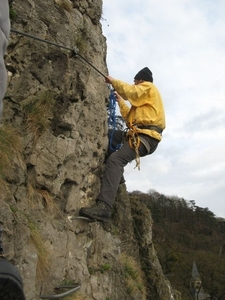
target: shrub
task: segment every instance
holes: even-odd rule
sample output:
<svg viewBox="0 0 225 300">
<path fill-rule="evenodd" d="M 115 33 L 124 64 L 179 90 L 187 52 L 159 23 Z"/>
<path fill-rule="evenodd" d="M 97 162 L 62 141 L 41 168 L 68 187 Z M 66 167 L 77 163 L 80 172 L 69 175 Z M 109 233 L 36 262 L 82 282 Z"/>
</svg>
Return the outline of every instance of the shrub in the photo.
<svg viewBox="0 0 225 300">
<path fill-rule="evenodd" d="M 24 113 L 25 113 L 25 118 L 26 130 L 34 135 L 35 138 L 37 138 L 49 127 L 50 121 L 52 117 L 52 112 L 54 104 L 55 103 L 54 98 L 51 92 L 47 91 L 46 91 L 42 93 L 41 94 L 31 98 L 27 101 L 24 103 L 22 108 Z"/>
</svg>

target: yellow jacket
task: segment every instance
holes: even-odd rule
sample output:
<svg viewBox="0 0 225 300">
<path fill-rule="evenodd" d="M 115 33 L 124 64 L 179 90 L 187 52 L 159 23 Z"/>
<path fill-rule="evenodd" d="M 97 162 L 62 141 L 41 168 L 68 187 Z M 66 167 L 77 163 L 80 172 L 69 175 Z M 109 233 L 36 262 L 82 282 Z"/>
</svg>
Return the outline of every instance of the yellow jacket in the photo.
<svg viewBox="0 0 225 300">
<path fill-rule="evenodd" d="M 159 127 L 163 130 L 165 129 L 165 117 L 164 108 L 161 96 L 158 90 L 154 84 L 150 82 L 146 81 L 142 83 L 135 85 L 130 85 L 119 80 L 114 79 L 111 84 L 121 97 L 128 100 L 132 106 L 130 108 L 125 102 L 125 100 L 121 100 L 118 102 L 121 114 L 127 124 L 149 125 L 153 125 Z M 155 130 L 143 129 L 138 129 L 138 132 L 148 135 L 160 141 L 162 137 L 160 133 L 156 132 Z"/>
</svg>

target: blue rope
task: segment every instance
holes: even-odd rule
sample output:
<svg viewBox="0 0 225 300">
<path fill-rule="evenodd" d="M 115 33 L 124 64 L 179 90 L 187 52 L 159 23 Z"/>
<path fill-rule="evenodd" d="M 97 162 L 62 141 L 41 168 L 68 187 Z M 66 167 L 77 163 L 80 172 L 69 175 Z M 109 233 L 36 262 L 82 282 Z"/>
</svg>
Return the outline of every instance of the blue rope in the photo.
<svg viewBox="0 0 225 300">
<path fill-rule="evenodd" d="M 121 148 L 121 144 L 117 144 L 115 148 L 112 146 L 113 140 L 113 136 L 116 129 L 116 96 L 115 96 L 113 88 L 110 86 L 109 104 L 108 107 L 108 128 L 112 130 L 109 134 L 109 144 L 110 150 L 115 151 Z"/>
</svg>

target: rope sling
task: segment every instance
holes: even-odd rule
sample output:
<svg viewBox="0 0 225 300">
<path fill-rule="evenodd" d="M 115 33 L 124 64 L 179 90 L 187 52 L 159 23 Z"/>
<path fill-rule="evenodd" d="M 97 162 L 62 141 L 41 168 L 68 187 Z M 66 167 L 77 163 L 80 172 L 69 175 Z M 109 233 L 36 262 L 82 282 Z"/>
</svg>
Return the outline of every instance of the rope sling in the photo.
<svg viewBox="0 0 225 300">
<path fill-rule="evenodd" d="M 122 144 L 123 143 L 117 144 L 114 148 L 113 143 L 113 139 L 117 124 L 116 119 L 116 96 L 115 96 L 113 88 L 110 86 L 109 87 L 110 89 L 109 102 L 107 110 L 108 110 L 108 128 L 112 130 L 109 131 L 109 147 L 113 152 L 118 150 L 121 148 Z"/>
<path fill-rule="evenodd" d="M 128 125 L 129 131 L 128 129 L 127 135 L 130 147 L 135 150 L 136 156 L 135 158 L 136 164 L 135 168 L 139 168 L 137 169 L 140 170 L 140 158 L 139 151 L 138 151 L 141 141 L 139 136 L 138 133 L 137 127 L 133 125 L 129 125 L 128 123 Z"/>
</svg>

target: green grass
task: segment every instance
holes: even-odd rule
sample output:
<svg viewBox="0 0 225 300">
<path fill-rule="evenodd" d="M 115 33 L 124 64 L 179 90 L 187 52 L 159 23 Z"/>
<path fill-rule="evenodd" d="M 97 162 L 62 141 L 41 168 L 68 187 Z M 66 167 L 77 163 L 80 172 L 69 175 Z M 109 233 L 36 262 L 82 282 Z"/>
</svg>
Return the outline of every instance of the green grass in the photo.
<svg viewBox="0 0 225 300">
<path fill-rule="evenodd" d="M 45 277 L 49 269 L 50 264 L 49 261 L 49 254 L 47 249 L 45 245 L 42 237 L 36 225 L 33 221 L 29 220 L 28 222 L 28 226 L 30 230 L 30 237 L 31 241 L 35 247 L 36 249 L 38 258 L 37 265 L 36 274 L 37 272 L 37 278 L 41 280 Z"/>
<path fill-rule="evenodd" d="M 103 273 L 110 270 L 112 267 L 110 264 L 106 263 L 107 264 L 104 264 L 100 266 L 93 267 L 93 266 L 88 268 L 89 270 L 89 272 L 91 275 L 97 272 L 99 272 Z"/>
<path fill-rule="evenodd" d="M 123 267 L 123 274 L 125 278 L 127 293 L 131 295 L 132 296 L 134 296 L 137 291 L 141 292 L 142 294 L 143 299 L 145 299 L 146 291 L 142 271 L 140 267 L 133 257 L 123 254 L 121 257 L 121 264 Z"/>
<path fill-rule="evenodd" d="M 34 138 L 38 138 L 41 134 L 48 129 L 51 122 L 52 115 L 52 111 L 55 103 L 54 97 L 50 91 L 46 91 L 41 93 L 36 96 L 29 99 L 23 104 L 22 109 L 25 115 L 25 125 L 26 129 L 28 132 L 33 134 Z"/>
<path fill-rule="evenodd" d="M 58 0 L 57 3 L 58 5 L 64 9 L 69 12 L 72 12 L 73 8 L 73 7 L 72 3 L 68 0 Z"/>
<path fill-rule="evenodd" d="M 17 13 L 15 9 L 11 8 L 10 9 L 10 20 L 13 21 L 16 19 L 17 15 Z"/>
<path fill-rule="evenodd" d="M 107 271 L 111 269 L 111 265 L 106 263 L 107 264 L 105 264 L 101 266 L 101 270 L 102 272 Z"/>
</svg>

